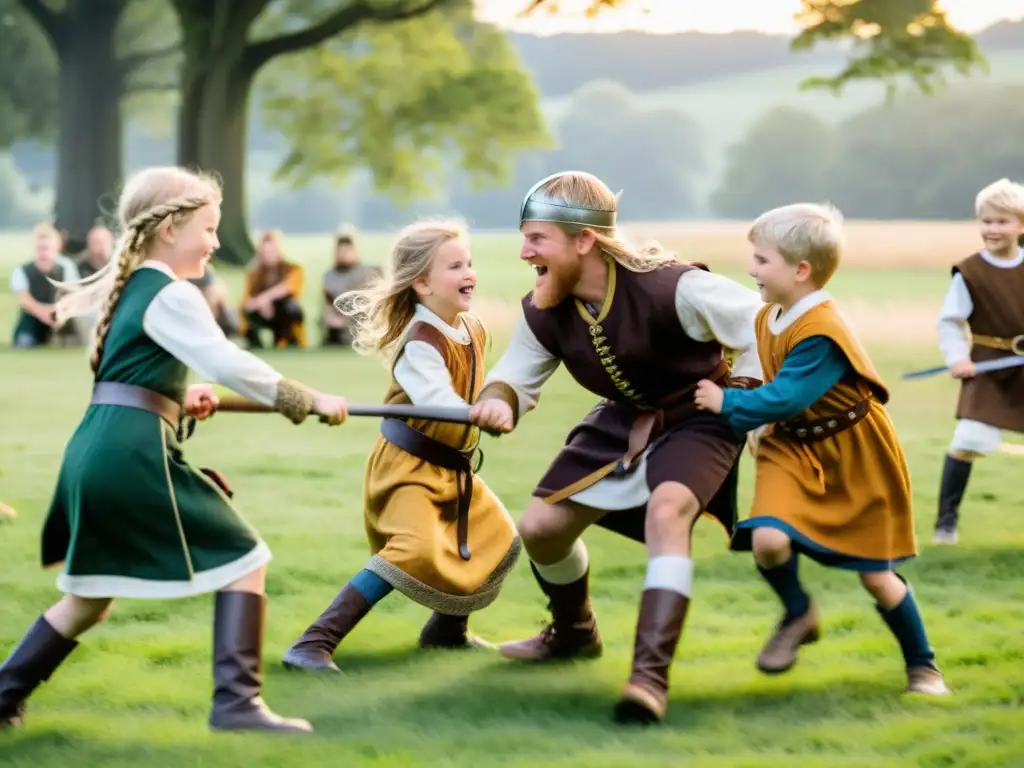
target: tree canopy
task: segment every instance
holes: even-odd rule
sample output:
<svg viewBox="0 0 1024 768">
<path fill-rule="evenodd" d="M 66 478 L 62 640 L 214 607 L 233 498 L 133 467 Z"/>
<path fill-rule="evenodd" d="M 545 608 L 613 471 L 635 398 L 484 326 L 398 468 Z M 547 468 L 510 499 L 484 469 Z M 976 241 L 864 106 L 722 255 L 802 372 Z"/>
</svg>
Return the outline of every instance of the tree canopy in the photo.
<svg viewBox="0 0 1024 768">
<path fill-rule="evenodd" d="M 48 48 L 43 32 L 21 8 L 15 0 L 0 0 L 0 86 L 0 148 L 7 147 L 20 140 L 52 141 L 56 131 L 56 117 L 58 105 L 56 84 L 57 68 L 56 58 Z"/>
<path fill-rule="evenodd" d="M 353 30 L 301 56 L 292 57 L 268 74 L 261 90 L 267 126 L 283 133 L 291 145 L 277 176 L 299 187 L 322 175 L 347 183 L 353 169 L 368 168 L 378 189 L 399 200 L 433 197 L 444 185 L 446 168 L 462 171 L 479 184 L 506 178 L 516 153 L 550 144 L 538 103 L 539 96 L 500 31 L 474 20 L 470 3 L 451 3 L 422 18 Z"/>
</svg>

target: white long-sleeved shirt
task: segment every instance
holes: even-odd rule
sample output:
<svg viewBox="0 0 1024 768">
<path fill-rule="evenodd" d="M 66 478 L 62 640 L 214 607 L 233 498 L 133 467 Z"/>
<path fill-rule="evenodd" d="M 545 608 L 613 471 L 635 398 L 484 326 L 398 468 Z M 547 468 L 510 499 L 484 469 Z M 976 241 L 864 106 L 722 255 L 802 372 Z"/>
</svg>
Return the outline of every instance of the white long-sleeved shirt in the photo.
<svg viewBox="0 0 1024 768">
<path fill-rule="evenodd" d="M 427 342 L 414 340 L 405 344 L 394 367 L 394 377 L 413 403 L 417 405 L 464 406 L 469 404 L 454 390 L 451 374 L 440 352 Z M 450 325 L 422 304 L 418 304 L 411 323 L 424 322 L 436 327 L 449 339 L 460 345 L 468 345 L 471 339 L 463 322 L 457 328 Z"/>
<path fill-rule="evenodd" d="M 970 356 L 970 344 L 968 340 L 966 324 L 973 310 L 973 302 L 966 284 L 961 274 L 957 273 L 953 277 L 938 316 L 937 329 L 939 346 L 947 367 Z M 994 257 L 987 250 L 981 252 L 982 258 L 991 265 L 1000 268 L 1015 268 L 1024 263 L 1024 249 L 1019 249 L 1016 258 L 1007 260 Z"/>
<path fill-rule="evenodd" d="M 159 291 L 148 306 L 143 317 L 143 330 L 157 344 L 194 371 L 202 378 L 222 385 L 242 395 L 266 405 L 273 405 L 276 400 L 278 383 L 283 376 L 266 362 L 227 339 L 198 288 L 186 280 L 178 279 L 166 264 L 156 261 L 146 261 L 140 268 L 157 269 L 175 280 Z"/>
<path fill-rule="evenodd" d="M 716 339 L 726 347 L 737 350 L 739 354 L 734 364 L 734 375 L 763 379 L 763 374 L 758 356 L 754 320 L 763 303 L 759 294 L 724 276 L 702 270 L 690 270 L 681 275 L 676 285 L 675 308 L 682 330 L 693 340 L 704 342 Z M 485 384 L 501 382 L 515 389 L 519 403 L 519 417 L 536 407 L 542 386 L 558 368 L 560 361 L 540 343 L 530 329 L 524 317 L 520 316 L 505 353 L 488 374 Z"/>
</svg>

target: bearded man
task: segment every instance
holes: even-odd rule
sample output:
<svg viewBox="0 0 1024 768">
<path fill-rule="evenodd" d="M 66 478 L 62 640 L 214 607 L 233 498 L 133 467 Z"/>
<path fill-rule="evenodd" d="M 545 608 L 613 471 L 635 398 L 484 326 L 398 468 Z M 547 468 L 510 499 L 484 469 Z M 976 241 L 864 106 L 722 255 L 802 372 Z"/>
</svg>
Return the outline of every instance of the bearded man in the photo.
<svg viewBox="0 0 1024 768">
<path fill-rule="evenodd" d="M 478 424 L 509 432 L 538 402 L 541 387 L 562 363 L 583 388 L 603 399 L 568 436 L 565 445 L 538 484 L 518 527 L 536 579 L 548 600 L 553 619 L 538 636 L 500 646 L 505 657 L 536 661 L 599 656 L 603 647 L 589 599 L 589 559 L 581 535 L 593 522 L 646 543 L 649 560 L 636 631 L 632 673 L 614 712 L 617 721 L 644 724 L 662 720 L 666 713 L 669 671 L 687 611 L 692 580 L 691 530 L 703 511 L 718 518 L 730 535 L 736 518 L 736 470 L 744 442 L 719 415 L 696 411 L 692 394 L 701 378 L 744 389 L 761 383 L 753 319 L 762 303 L 758 294 L 697 264 L 682 264 L 656 246 L 638 251 L 616 237 L 617 198 L 601 180 L 584 172 L 564 172 L 539 181 L 526 195 L 519 214 L 523 243 L 520 257 L 537 272 L 535 289 L 522 300 L 522 313 L 506 351 L 489 375 L 471 415 Z M 739 353 L 734 366 L 728 362 L 727 348 Z"/>
</svg>

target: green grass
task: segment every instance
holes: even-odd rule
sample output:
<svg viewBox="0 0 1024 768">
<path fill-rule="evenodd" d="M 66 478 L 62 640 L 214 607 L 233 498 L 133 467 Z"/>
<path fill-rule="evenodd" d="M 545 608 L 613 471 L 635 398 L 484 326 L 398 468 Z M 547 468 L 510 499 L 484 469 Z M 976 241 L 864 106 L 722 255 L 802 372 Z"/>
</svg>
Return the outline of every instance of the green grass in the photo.
<svg viewBox="0 0 1024 768">
<path fill-rule="evenodd" d="M 912 469 L 922 556 L 902 570 L 915 586 L 938 657 L 958 695 L 947 701 L 902 700 L 903 671 L 899 652 L 854 576 L 804 564 L 803 580 L 823 605 L 824 637 L 788 675 L 768 679 L 752 663 L 779 610 L 748 556 L 727 553 L 722 533 L 709 523 L 697 527 L 695 600 L 673 670 L 669 719 L 660 730 L 637 733 L 610 726 L 608 714 L 629 669 L 638 598 L 646 564 L 642 548 L 596 528 L 585 536 L 592 555 L 594 599 L 608 651 L 599 661 L 550 669 L 525 668 L 488 654 L 425 654 L 414 647 L 427 611 L 393 594 L 345 641 L 336 658 L 347 674 L 333 681 L 288 675 L 276 663 L 287 646 L 367 558 L 360 499 L 364 458 L 375 436 L 376 421 L 355 419 L 332 431 L 313 423 L 295 427 L 278 417 L 223 414 L 200 426 L 187 448 L 192 461 L 223 470 L 237 489 L 236 501 L 276 553 L 269 572 L 270 616 L 265 657 L 267 699 L 278 712 L 311 719 L 318 731 L 314 739 L 211 735 L 206 728 L 210 683 L 210 596 L 173 602 L 120 601 L 110 621 L 87 634 L 75 656 L 33 697 L 25 730 L 0 737 L 0 765 L 39 768 L 63 766 L 524 766 L 780 766 L 1009 766 L 1022 764 L 1024 585 L 1024 529 L 1020 458 L 999 454 L 977 465 L 965 504 L 961 545 L 936 550 L 928 541 L 943 454 L 953 428 L 954 383 L 942 378 L 903 384 L 897 374 L 936 361 L 934 346 L 880 343 L 876 334 L 866 345 L 893 390 L 892 411 Z M 18 520 L 0 527 L 0 656 L 6 653 L 37 615 L 56 599 L 53 574 L 38 568 L 38 537 L 65 442 L 79 419 L 91 385 L 82 349 L 15 353 L 0 342 L 0 497 L 19 509 Z M 484 477 L 518 518 L 533 486 L 570 427 L 593 403 L 560 372 L 515 434 L 485 442 Z M 379 400 L 387 381 L 378 363 L 343 353 L 266 352 L 266 359 L 291 376 L 362 402 Z M 544 620 L 543 602 L 524 562 L 511 576 L 499 602 L 471 620 L 475 631 L 492 641 L 527 636 Z M 892 309 L 908 296 L 938 304 L 946 270 L 905 274 L 913 280 L 898 287 L 893 273 L 848 273 L 835 285 L 836 295 Z M 514 238 L 476 239 L 482 298 L 492 302 L 513 299 L 531 282 Z M 22 236 L 0 237 L 3 276 L 29 242 Z M 328 249 L 318 240 L 295 241 L 293 251 L 311 266 Z M 387 239 L 371 238 L 364 246 L 370 260 L 378 259 Z M 750 500 L 751 463 L 744 461 L 742 512 Z M 0 315 L 6 323 L 14 308 L 4 295 Z"/>
</svg>

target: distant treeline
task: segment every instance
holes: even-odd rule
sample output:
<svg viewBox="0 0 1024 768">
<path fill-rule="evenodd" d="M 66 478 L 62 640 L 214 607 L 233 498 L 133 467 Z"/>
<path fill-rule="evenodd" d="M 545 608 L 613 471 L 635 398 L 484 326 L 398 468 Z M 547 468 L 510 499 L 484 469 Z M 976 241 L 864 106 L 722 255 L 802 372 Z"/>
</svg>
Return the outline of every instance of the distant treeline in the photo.
<svg viewBox="0 0 1024 768">
<path fill-rule="evenodd" d="M 1024 91 L 967 85 L 939 97 L 903 99 L 891 107 L 869 110 L 835 126 L 807 112 L 781 109 L 764 113 L 725 157 L 725 171 L 684 104 L 651 107 L 636 94 L 806 62 L 828 72 L 841 60 L 835 48 L 793 55 L 785 37 L 746 32 L 725 35 L 566 35 L 544 38 L 514 35 L 513 40 L 544 98 L 569 98 L 551 128 L 559 148 L 521 155 L 507 188 L 475 190 L 457 173 L 434 200 L 400 209 L 359 178 L 342 191 L 322 183 L 291 191 L 273 182 L 272 174 L 286 146 L 282 138 L 260 126 L 255 105 L 249 141 L 249 205 L 254 228 L 278 227 L 295 232 L 321 232 L 347 220 L 365 229 L 392 228 L 419 214 L 458 213 L 480 228 L 513 228 L 522 193 L 538 178 L 564 168 L 583 168 L 600 174 L 612 187 L 626 189 L 621 205 L 623 219 L 676 220 L 708 215 L 745 217 L 788 198 L 829 198 L 841 204 L 849 216 L 946 218 L 969 215 L 972 190 L 989 179 L 1005 175 L 1023 177 Z M 54 173 L 53 151 L 22 143 L 8 156 L 0 155 L 0 227 L 22 227 L 49 215 Z M 124 142 L 128 170 L 145 163 L 174 162 L 173 137 L 153 137 L 130 125 Z M 1024 50 L 1024 23 L 1006 23 L 991 27 L 976 38 L 985 53 Z"/>
</svg>

